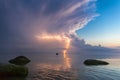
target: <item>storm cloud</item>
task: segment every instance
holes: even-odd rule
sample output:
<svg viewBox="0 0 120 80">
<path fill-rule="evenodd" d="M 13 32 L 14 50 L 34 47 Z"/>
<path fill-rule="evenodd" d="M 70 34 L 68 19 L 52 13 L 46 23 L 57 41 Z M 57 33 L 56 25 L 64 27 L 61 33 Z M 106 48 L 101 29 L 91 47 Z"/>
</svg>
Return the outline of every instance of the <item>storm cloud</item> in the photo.
<svg viewBox="0 0 120 80">
<path fill-rule="evenodd" d="M 66 43 L 55 40 L 51 40 L 47 41 L 43 40 L 38 40 L 37 41 L 36 36 L 40 36 L 49 35 L 54 36 L 58 35 L 64 38 L 65 37 L 71 39 L 71 44 L 70 42 L 71 47 L 79 47 L 77 48 L 87 47 L 91 48 L 92 47 L 91 45 L 87 45 L 84 40 L 80 40 L 82 39 L 76 35 L 75 31 L 84 27 L 89 22 L 99 15 L 96 12 L 96 0 L 0 0 L 0 44 L 1 44 L 0 48 L 25 48 L 29 49 L 34 48 L 40 50 L 51 49 L 51 47 L 54 49 L 64 49 L 64 44 Z"/>
</svg>

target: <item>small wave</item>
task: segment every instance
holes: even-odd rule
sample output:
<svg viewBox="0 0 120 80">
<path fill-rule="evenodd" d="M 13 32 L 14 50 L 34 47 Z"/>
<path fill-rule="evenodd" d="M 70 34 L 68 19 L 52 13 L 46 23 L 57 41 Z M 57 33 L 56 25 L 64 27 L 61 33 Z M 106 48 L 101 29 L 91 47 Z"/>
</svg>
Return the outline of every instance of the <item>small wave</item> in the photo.
<svg viewBox="0 0 120 80">
<path fill-rule="evenodd" d="M 90 80 L 119 80 L 120 76 L 119 75 L 120 73 L 119 70 L 115 70 L 113 67 L 113 69 L 109 69 L 107 66 L 107 68 L 103 67 L 89 67 L 85 68 L 87 69 L 84 74 L 85 75 L 87 76 L 84 77 L 85 79 L 84 80 L 88 80 L 88 79 L 86 79 L 87 78 L 89 78 L 89 79 Z M 118 74 L 118 73 L 119 73 L 119 74 Z"/>
<path fill-rule="evenodd" d="M 32 80 L 75 80 L 76 76 L 74 72 L 70 71 L 62 71 L 47 69 L 41 69 L 37 72 L 39 73 L 36 73 L 32 78 Z"/>
</svg>

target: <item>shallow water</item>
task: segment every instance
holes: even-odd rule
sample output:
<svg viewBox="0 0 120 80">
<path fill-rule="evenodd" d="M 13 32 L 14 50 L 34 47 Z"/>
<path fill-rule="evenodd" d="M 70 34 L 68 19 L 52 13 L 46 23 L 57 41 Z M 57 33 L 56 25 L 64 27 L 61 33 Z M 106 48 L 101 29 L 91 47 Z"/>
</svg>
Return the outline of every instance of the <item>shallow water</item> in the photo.
<svg viewBox="0 0 120 80">
<path fill-rule="evenodd" d="M 120 61 L 119 57 L 115 58 L 116 57 L 110 58 L 103 58 L 101 59 L 110 63 L 111 64 L 104 66 L 85 66 L 83 63 L 84 60 L 89 58 L 85 57 L 81 57 L 81 55 L 75 54 L 67 54 L 66 56 L 62 54 L 58 54 L 60 55 L 58 56 L 53 53 L 54 54 L 41 54 L 37 53 L 33 54 L 33 53 L 31 54 L 23 54 L 26 56 L 31 59 L 31 61 L 27 66 L 29 69 L 29 74 L 27 78 L 25 79 L 12 79 L 15 80 L 120 80 Z M 8 55 L 8 54 L 6 55 L 2 55 L 0 59 L 1 62 L 6 62 L 10 59 L 15 57 L 16 56 L 20 55 L 18 54 L 13 55 Z M 11 79 L 5 79 L 8 80 L 13 80 Z"/>
</svg>

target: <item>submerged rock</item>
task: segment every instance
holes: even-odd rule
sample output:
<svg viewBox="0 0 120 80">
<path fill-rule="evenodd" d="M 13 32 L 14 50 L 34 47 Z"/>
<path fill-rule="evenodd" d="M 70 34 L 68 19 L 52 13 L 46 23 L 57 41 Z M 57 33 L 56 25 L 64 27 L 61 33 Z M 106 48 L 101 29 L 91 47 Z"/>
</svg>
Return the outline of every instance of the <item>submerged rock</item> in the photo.
<svg viewBox="0 0 120 80">
<path fill-rule="evenodd" d="M 10 63 L 18 65 L 25 65 L 31 61 L 26 57 L 24 56 L 19 56 L 13 59 L 9 60 Z"/>
<path fill-rule="evenodd" d="M 28 74 L 28 68 L 23 66 L 16 65 L 10 64 L 3 64 L 5 65 L 0 65 L 0 77 L 26 77 Z"/>
<path fill-rule="evenodd" d="M 87 59 L 89 60 L 85 60 L 84 63 L 86 65 L 108 65 L 109 63 L 104 61 L 91 59 Z"/>
</svg>

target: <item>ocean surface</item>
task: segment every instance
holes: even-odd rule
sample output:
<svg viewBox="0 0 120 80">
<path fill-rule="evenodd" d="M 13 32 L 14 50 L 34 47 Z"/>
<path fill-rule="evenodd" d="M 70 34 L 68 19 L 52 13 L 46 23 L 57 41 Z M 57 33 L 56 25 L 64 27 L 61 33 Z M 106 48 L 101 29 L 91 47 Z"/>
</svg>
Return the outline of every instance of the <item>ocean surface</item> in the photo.
<svg viewBox="0 0 120 80">
<path fill-rule="evenodd" d="M 28 78 L 23 79 L 17 78 L 19 79 L 11 79 L 9 78 L 5 80 L 120 80 L 120 60 L 119 56 L 115 56 L 111 55 L 113 57 L 103 57 L 105 56 L 99 58 L 98 56 L 96 57 L 90 57 L 88 56 L 86 57 L 79 54 L 70 54 L 64 53 L 66 54 L 61 53 L 60 52 L 58 56 L 54 54 L 56 53 L 37 53 L 21 54 L 17 53 L 19 54 L 10 55 L 12 54 L 2 54 L 0 57 L 0 63 L 8 63 L 7 61 L 10 59 L 15 58 L 17 56 L 22 55 L 26 56 L 31 59 L 31 61 L 30 63 L 26 65 L 29 69 L 29 73 L 27 77 Z M 97 59 L 109 62 L 111 64 L 104 66 L 85 66 L 83 63 L 83 61 L 90 58 L 95 59 Z"/>
</svg>

